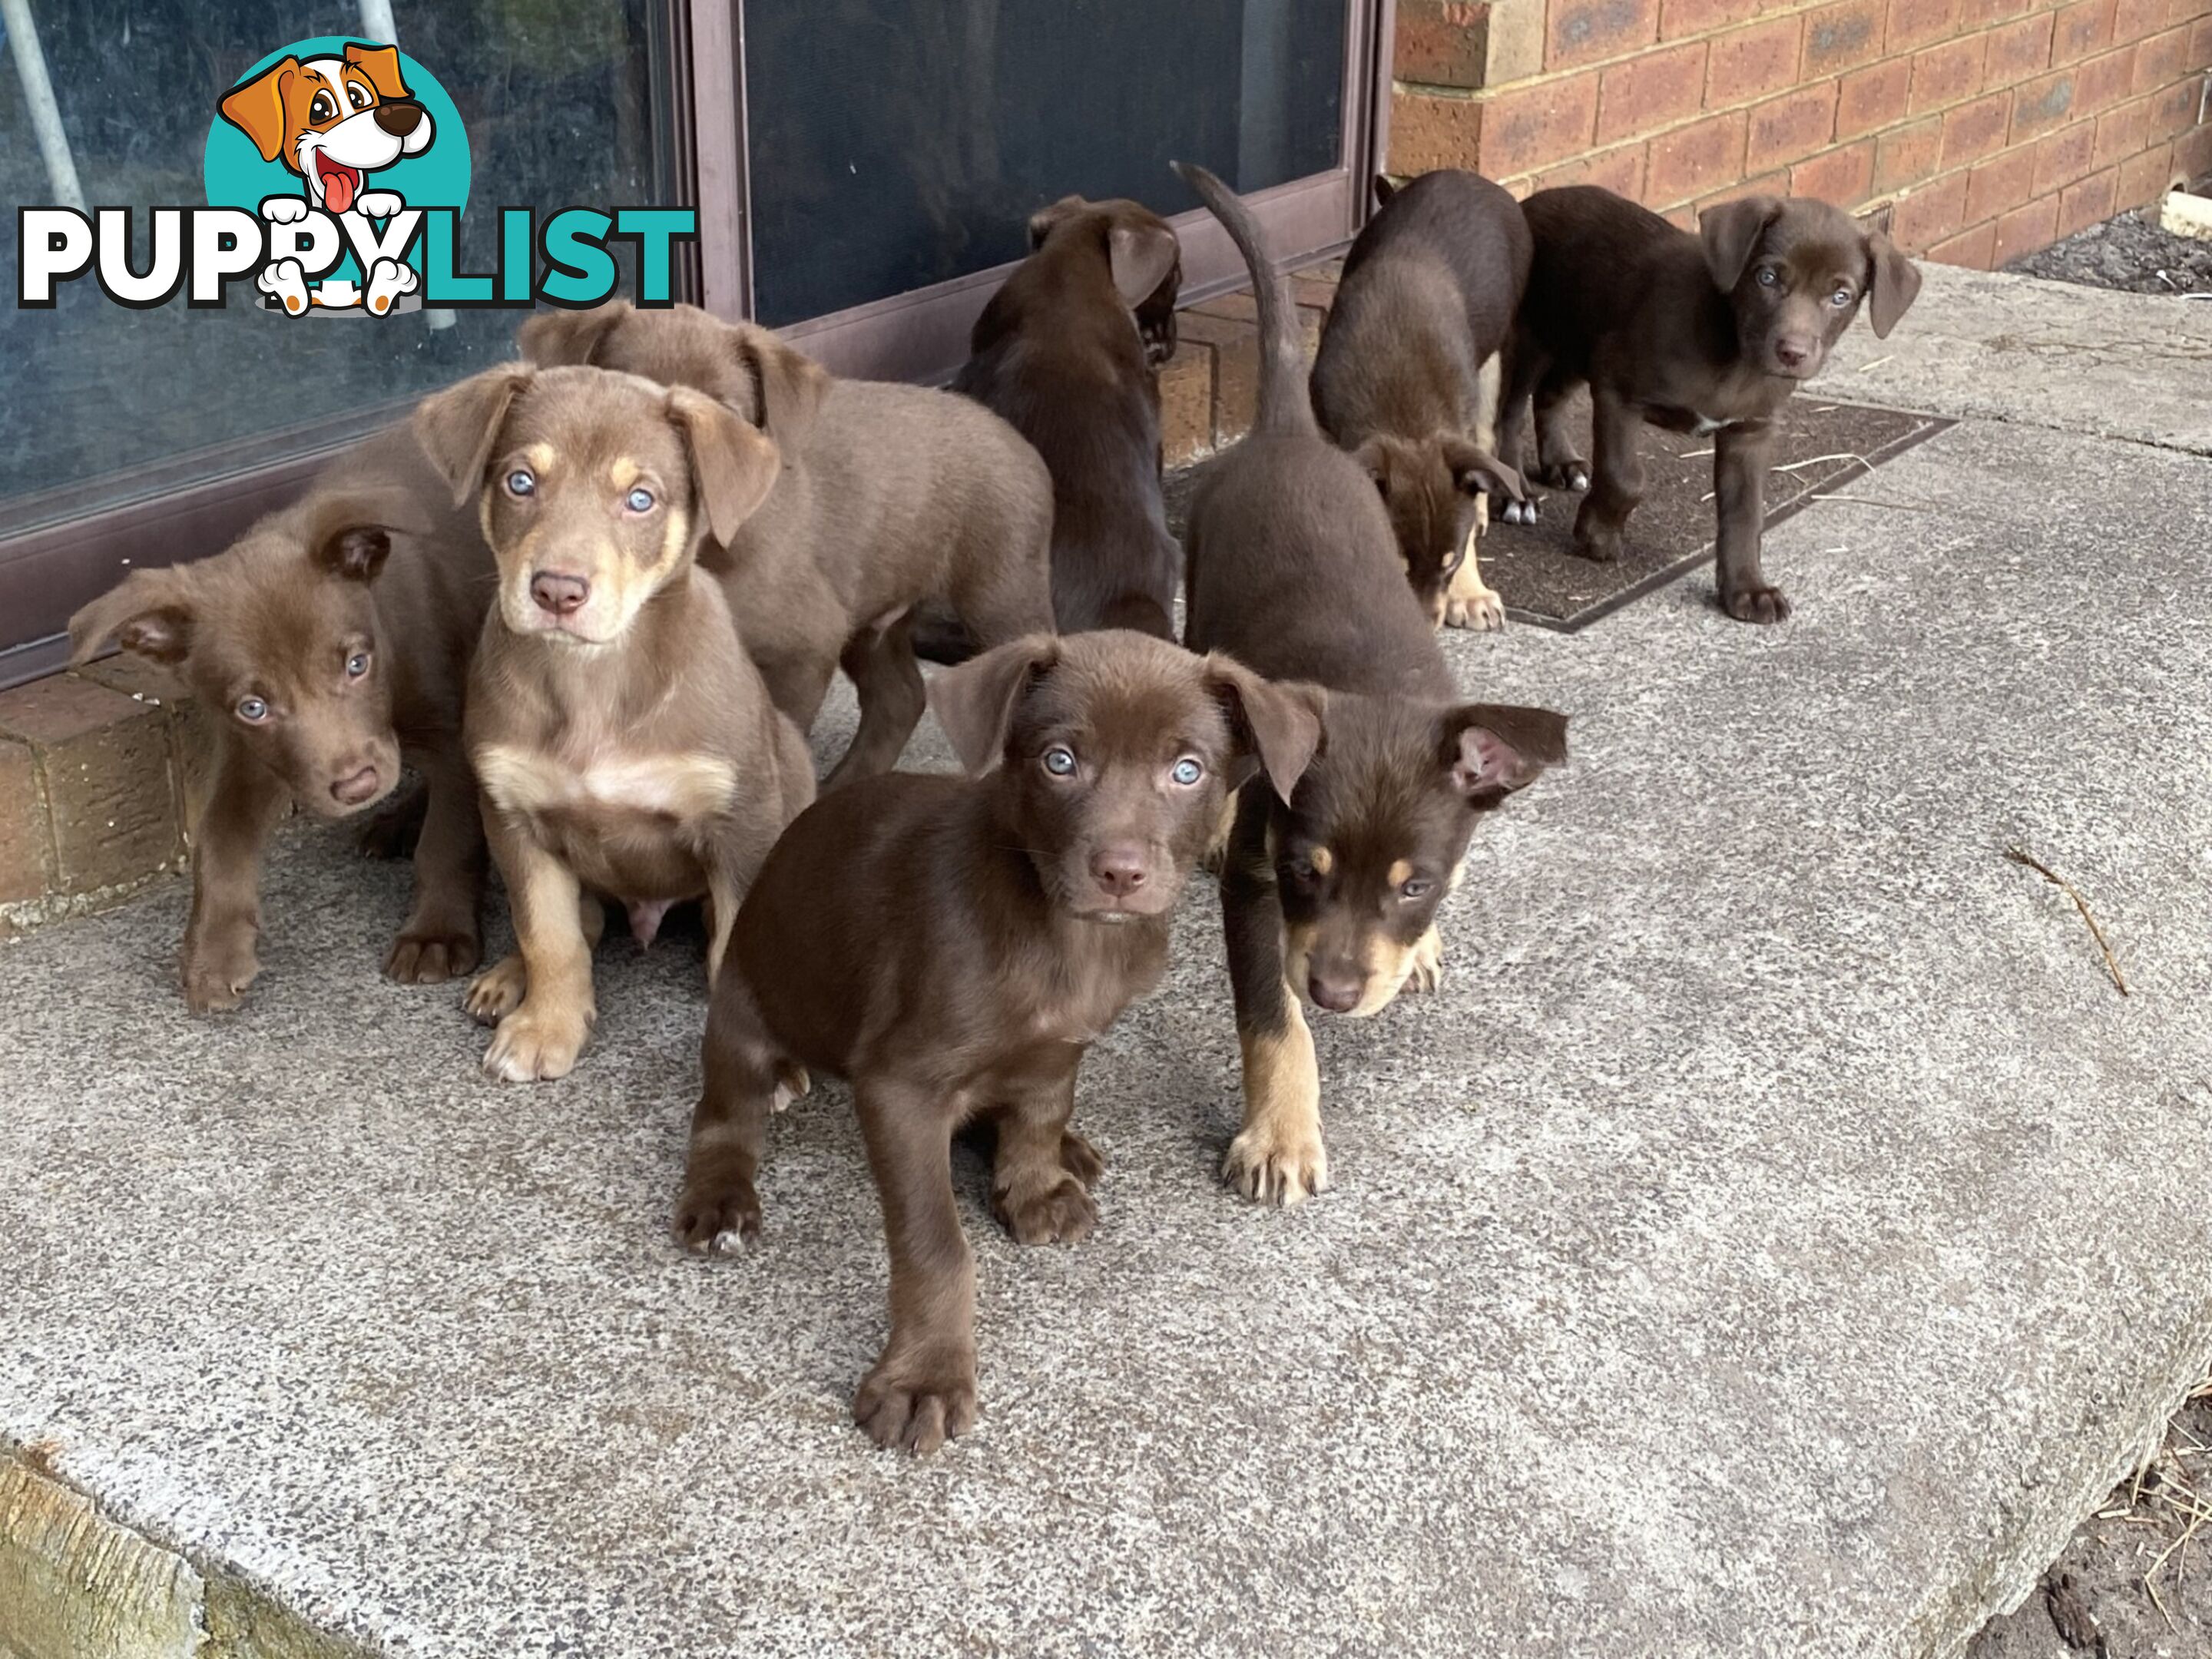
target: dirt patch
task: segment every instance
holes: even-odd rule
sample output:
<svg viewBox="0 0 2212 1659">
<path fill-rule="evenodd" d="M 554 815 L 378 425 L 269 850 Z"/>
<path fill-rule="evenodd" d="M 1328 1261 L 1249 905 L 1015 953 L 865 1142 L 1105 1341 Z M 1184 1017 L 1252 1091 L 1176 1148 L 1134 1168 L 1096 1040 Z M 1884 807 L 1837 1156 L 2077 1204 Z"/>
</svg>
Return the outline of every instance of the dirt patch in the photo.
<svg viewBox="0 0 2212 1659">
<path fill-rule="evenodd" d="M 2203 1659 L 2212 1653 L 2212 1381 L 2208 1381 L 2173 1414 L 2163 1447 L 2140 1474 L 2118 1486 L 2048 1570 L 2038 1590 L 2014 1614 L 1991 1621 L 1968 1647 L 1966 1659 Z"/>
<path fill-rule="evenodd" d="M 2009 271 L 2084 285 L 2142 293 L 2212 295 L 2212 240 L 2181 236 L 2161 228 L 2156 206 L 2128 212 L 2008 264 Z"/>
</svg>

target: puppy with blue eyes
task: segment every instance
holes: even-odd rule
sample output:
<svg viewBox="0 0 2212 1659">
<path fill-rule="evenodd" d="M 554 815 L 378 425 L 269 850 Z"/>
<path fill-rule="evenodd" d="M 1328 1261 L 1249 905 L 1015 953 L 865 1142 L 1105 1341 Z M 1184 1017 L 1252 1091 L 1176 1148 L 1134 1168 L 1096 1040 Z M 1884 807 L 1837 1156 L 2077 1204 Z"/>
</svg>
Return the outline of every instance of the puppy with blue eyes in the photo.
<svg viewBox="0 0 2212 1659">
<path fill-rule="evenodd" d="M 414 432 L 459 504 L 473 503 L 497 569 L 496 593 L 471 665 L 462 737 L 481 788 L 484 830 L 508 890 L 519 950 L 471 987 L 469 1010 L 497 1028 L 483 1062 L 490 1075 L 514 1081 L 559 1078 L 573 1066 L 597 1018 L 590 961 L 605 896 L 622 902 L 638 939 L 649 943 L 670 905 L 704 896 L 710 906 L 708 971 L 719 966 L 740 898 L 781 828 L 813 797 L 811 758 L 798 729 L 776 710 L 738 635 L 722 583 L 699 568 L 696 556 L 708 536 L 726 544 L 769 493 L 781 465 L 775 445 L 745 419 L 705 393 L 603 369 L 511 365 L 490 369 L 429 399 L 416 410 Z"/>
</svg>

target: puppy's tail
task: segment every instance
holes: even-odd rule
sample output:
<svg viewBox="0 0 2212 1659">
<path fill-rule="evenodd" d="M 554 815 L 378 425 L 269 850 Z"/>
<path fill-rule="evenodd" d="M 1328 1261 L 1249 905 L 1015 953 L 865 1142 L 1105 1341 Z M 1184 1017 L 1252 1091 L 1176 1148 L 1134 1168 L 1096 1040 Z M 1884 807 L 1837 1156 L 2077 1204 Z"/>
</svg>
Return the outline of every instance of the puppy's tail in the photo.
<svg viewBox="0 0 2212 1659">
<path fill-rule="evenodd" d="M 1175 161 L 1170 165 L 1227 229 L 1251 272 L 1260 321 L 1261 362 L 1255 429 L 1279 431 L 1314 430 L 1299 325 L 1286 279 L 1273 269 L 1249 212 L 1236 194 L 1205 167 Z"/>
</svg>

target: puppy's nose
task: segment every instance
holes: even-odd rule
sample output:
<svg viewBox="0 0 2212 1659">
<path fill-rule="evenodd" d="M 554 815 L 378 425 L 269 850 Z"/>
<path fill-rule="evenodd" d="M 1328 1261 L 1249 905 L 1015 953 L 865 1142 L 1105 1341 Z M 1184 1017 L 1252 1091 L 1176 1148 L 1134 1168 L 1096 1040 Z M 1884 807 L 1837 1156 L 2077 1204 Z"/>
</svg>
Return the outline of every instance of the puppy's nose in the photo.
<svg viewBox="0 0 2212 1659">
<path fill-rule="evenodd" d="M 423 113 L 419 106 L 408 102 L 391 102 L 380 105 L 375 111 L 375 123 L 382 131 L 402 138 L 413 131 L 420 123 Z"/>
<path fill-rule="evenodd" d="M 379 775 L 374 765 L 365 765 L 354 773 L 340 778 L 331 785 L 331 793 L 342 805 L 358 805 L 376 794 L 379 786 Z"/>
<path fill-rule="evenodd" d="M 1776 342 L 1775 351 L 1777 359 L 1784 367 L 1793 369 L 1802 367 L 1810 357 L 1810 347 L 1798 342 L 1785 338 Z"/>
<path fill-rule="evenodd" d="M 1124 896 L 1141 887 L 1146 879 L 1144 860 L 1139 848 L 1126 845 L 1104 848 L 1094 853 L 1089 863 L 1092 878 L 1105 892 L 1115 897 Z"/>
<path fill-rule="evenodd" d="M 1316 967 L 1310 971 L 1308 993 L 1316 1006 L 1334 1012 L 1348 1012 L 1358 1005 L 1364 988 L 1364 977 L 1357 973 Z"/>
<path fill-rule="evenodd" d="M 589 583 L 585 578 L 562 573 L 540 571 L 532 575 L 530 589 L 533 599 L 539 608 L 556 617 L 571 614 L 581 607 L 589 598 Z"/>
</svg>

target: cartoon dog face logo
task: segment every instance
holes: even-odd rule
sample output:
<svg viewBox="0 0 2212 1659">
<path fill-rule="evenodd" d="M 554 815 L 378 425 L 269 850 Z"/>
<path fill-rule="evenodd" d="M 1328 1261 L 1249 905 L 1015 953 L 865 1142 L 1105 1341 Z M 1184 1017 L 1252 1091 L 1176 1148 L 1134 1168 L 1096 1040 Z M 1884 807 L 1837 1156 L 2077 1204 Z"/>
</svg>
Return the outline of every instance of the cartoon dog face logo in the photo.
<svg viewBox="0 0 2212 1659">
<path fill-rule="evenodd" d="M 222 114 L 252 138 L 264 161 L 278 161 L 305 180 L 311 204 L 340 215 L 356 208 L 366 190 L 368 173 L 428 149 L 434 131 L 429 114 L 408 94 L 396 47 L 348 43 L 342 57 L 284 58 L 223 98 Z"/>
</svg>

